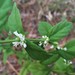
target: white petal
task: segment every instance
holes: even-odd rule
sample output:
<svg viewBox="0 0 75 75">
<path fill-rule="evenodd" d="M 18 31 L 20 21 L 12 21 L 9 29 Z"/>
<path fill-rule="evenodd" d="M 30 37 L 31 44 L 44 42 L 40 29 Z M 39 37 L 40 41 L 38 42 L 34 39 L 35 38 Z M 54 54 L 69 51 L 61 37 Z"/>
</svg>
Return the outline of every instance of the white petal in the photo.
<svg viewBox="0 0 75 75">
<path fill-rule="evenodd" d="M 13 46 L 17 47 L 20 43 L 21 42 L 12 42 Z"/>
<path fill-rule="evenodd" d="M 45 36 L 42 36 L 42 38 L 45 38 Z"/>
<path fill-rule="evenodd" d="M 23 46 L 25 48 L 28 46 L 24 43 Z"/>
<path fill-rule="evenodd" d="M 42 42 L 39 42 L 39 46 L 42 46 Z"/>
<path fill-rule="evenodd" d="M 64 50 L 67 51 L 67 48 L 65 46 Z"/>
<path fill-rule="evenodd" d="M 47 44 L 49 42 L 45 41 L 44 40 L 44 44 Z"/>
<path fill-rule="evenodd" d="M 62 48 L 59 46 L 57 46 L 57 49 L 60 50 Z"/>
<path fill-rule="evenodd" d="M 72 64 L 72 61 L 70 61 L 69 64 Z"/>
<path fill-rule="evenodd" d="M 18 32 L 16 31 L 15 30 L 14 35 L 19 36 Z"/>
<path fill-rule="evenodd" d="M 49 48 L 53 49 L 54 47 L 54 45 L 53 45 Z"/>
</svg>

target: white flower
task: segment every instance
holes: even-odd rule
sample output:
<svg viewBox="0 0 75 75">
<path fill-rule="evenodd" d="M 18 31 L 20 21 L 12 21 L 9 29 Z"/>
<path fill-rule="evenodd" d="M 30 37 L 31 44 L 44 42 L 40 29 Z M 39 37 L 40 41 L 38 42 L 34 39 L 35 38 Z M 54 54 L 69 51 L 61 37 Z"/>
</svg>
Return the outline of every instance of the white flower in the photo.
<svg viewBox="0 0 75 75">
<path fill-rule="evenodd" d="M 19 34 L 16 30 L 13 34 L 17 36 L 20 40 L 19 42 L 15 41 L 17 42 L 12 42 L 13 46 L 17 47 L 19 45 L 24 47 L 25 49 L 27 46 L 25 42 L 25 36 L 21 34 Z"/>
<path fill-rule="evenodd" d="M 42 42 L 40 40 L 39 45 L 40 46 L 42 46 Z"/>
<path fill-rule="evenodd" d="M 20 42 L 20 45 L 24 47 L 25 49 L 27 47 L 26 43 L 22 42 Z"/>
<path fill-rule="evenodd" d="M 20 38 L 21 41 L 24 41 L 25 39 L 24 35 L 20 34 L 16 31 L 15 30 L 14 35 L 15 35 Z"/>
<path fill-rule="evenodd" d="M 68 51 L 67 50 L 66 46 L 64 49 L 63 47 L 64 51 Z"/>
<path fill-rule="evenodd" d="M 67 65 L 73 64 L 71 63 L 73 62 L 68 60 L 68 62 L 65 58 L 64 60 L 65 64 L 69 64 Z"/>
<path fill-rule="evenodd" d="M 53 45 L 49 48 L 53 49 L 54 47 L 54 45 Z"/>
<path fill-rule="evenodd" d="M 66 59 L 64 59 L 64 62 L 66 62 Z"/>
<path fill-rule="evenodd" d="M 57 46 L 57 49 L 60 50 L 62 48 L 59 46 Z"/>
<path fill-rule="evenodd" d="M 72 64 L 72 61 L 69 61 L 69 64 Z"/>
<path fill-rule="evenodd" d="M 42 41 L 44 42 L 40 41 L 39 43 L 39 46 L 43 46 L 42 45 L 45 47 L 48 43 L 49 39 L 46 35 L 41 37 L 46 40 Z"/>
<path fill-rule="evenodd" d="M 62 50 L 67 51 L 67 48 L 65 47 L 63 48 L 59 46 L 57 46 L 58 51 L 59 50 Z"/>
<path fill-rule="evenodd" d="M 12 42 L 13 46 L 17 47 L 20 43 L 21 42 Z"/>
</svg>

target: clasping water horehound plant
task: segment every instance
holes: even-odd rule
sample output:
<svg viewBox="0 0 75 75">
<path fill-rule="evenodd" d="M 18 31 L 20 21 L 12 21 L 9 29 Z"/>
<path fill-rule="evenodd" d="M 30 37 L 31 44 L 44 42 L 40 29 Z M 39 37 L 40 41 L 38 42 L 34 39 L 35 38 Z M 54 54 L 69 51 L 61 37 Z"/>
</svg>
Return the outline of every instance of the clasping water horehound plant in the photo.
<svg viewBox="0 0 75 75">
<path fill-rule="evenodd" d="M 18 57 L 18 61 L 22 66 L 22 62 L 23 64 L 23 66 L 19 74 L 20 75 L 28 75 L 29 73 L 33 75 L 51 75 L 53 73 L 57 73 L 59 75 L 63 74 L 64 75 L 75 75 L 74 70 L 74 68 L 71 60 L 74 58 L 75 58 L 75 39 L 70 40 L 63 45 L 65 46 L 61 47 L 59 44 L 59 41 L 69 34 L 71 30 L 73 27 L 72 23 L 67 21 L 68 20 L 63 20 L 55 25 L 53 26 L 47 22 L 42 22 L 44 21 L 39 22 L 38 27 L 38 31 L 41 37 L 40 38 L 30 39 L 32 38 L 27 38 L 24 31 L 22 27 L 22 24 L 19 11 L 17 7 L 15 2 L 12 2 L 12 0 L 1 0 L 0 3 L 0 35 L 4 35 L 2 34 L 3 28 L 7 33 L 8 31 L 8 37 L 4 38 L 4 40 L 0 39 L 0 52 L 4 53 L 3 54 L 3 61 L 5 64 L 8 57 L 9 56 L 14 54 Z M 45 50 L 45 46 L 48 46 L 46 45 L 50 45 L 50 49 L 47 51 Z M 19 47 L 17 46 L 21 46 L 22 47 L 20 51 L 16 51 L 15 48 Z M 10 37 L 13 35 L 15 37 Z M 22 61 L 23 59 L 23 62 Z"/>
</svg>

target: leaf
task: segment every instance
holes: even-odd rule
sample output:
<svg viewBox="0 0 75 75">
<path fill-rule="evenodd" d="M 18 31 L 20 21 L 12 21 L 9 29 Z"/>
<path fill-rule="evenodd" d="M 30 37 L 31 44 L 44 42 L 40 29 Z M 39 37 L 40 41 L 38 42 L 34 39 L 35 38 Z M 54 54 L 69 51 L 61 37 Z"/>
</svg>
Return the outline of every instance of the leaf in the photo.
<svg viewBox="0 0 75 75">
<path fill-rule="evenodd" d="M 48 22 L 42 22 L 44 21 L 40 22 L 39 23 L 38 30 L 41 35 L 47 35 L 48 37 L 49 31 L 52 27 Z"/>
<path fill-rule="evenodd" d="M 13 8 L 11 14 L 8 19 L 7 25 L 7 29 L 12 32 L 17 31 L 22 33 L 23 31 L 23 29 L 21 19 L 19 11 L 16 5 L 16 3 L 14 3 Z"/>
<path fill-rule="evenodd" d="M 10 9 L 10 7 L 8 8 L 4 9 L 6 10 L 0 9 L 0 19 L 2 19 L 6 17 L 7 16 Z"/>
<path fill-rule="evenodd" d="M 68 35 L 72 28 L 72 23 L 65 20 L 64 20 L 60 22 L 54 26 L 53 26 L 49 32 L 50 41 L 58 41 L 64 37 Z"/>
<path fill-rule="evenodd" d="M 34 62 L 30 64 L 28 69 L 32 75 L 48 75 L 49 73 L 50 68 L 37 62 Z"/>
<path fill-rule="evenodd" d="M 43 65 L 38 62 L 34 62 L 26 61 L 24 65 L 23 66 L 22 70 L 21 70 L 19 75 L 26 75 L 30 74 L 35 75 L 48 75 L 49 71 L 49 67 Z"/>
<path fill-rule="evenodd" d="M 43 64 L 48 65 L 54 63 L 59 59 L 59 55 L 57 54 L 56 54 L 52 56 L 46 60 L 42 62 Z"/>
<path fill-rule="evenodd" d="M 6 24 L 9 14 L 9 13 L 12 8 L 12 4 L 13 6 L 12 0 L 1 0 L 0 3 L 0 31 L 1 33 L 3 29 L 6 29 Z"/>
<path fill-rule="evenodd" d="M 53 71 L 59 73 L 65 73 L 67 68 L 69 65 L 67 63 L 66 65 L 63 58 L 60 58 L 60 59 L 56 61 L 54 66 L 53 67 Z"/>
<path fill-rule="evenodd" d="M 6 20 L 8 16 L 7 16 L 2 19 L 1 20 L 3 21 L 0 21 L 0 28 L 1 26 L 0 31 L 1 31 L 2 27 L 5 27 L 3 26 L 2 25 L 6 23 L 7 20 Z"/>
<path fill-rule="evenodd" d="M 65 44 L 64 48 L 65 46 L 67 49 L 67 51 L 66 52 L 74 57 L 75 57 L 75 39 L 73 39 L 69 41 Z"/>
<path fill-rule="evenodd" d="M 58 50 L 59 55 L 63 58 L 67 60 L 72 60 L 75 56 L 74 57 L 71 53 L 70 55 L 67 51 L 62 50 Z"/>
<path fill-rule="evenodd" d="M 6 0 L 1 3 L 3 3 L 1 7 L 1 9 L 5 9 L 9 7 L 9 5 L 11 9 L 13 4 L 12 0 Z"/>
<path fill-rule="evenodd" d="M 3 5 L 4 1 L 5 0 L 0 0 L 0 9 L 2 5 Z"/>
<path fill-rule="evenodd" d="M 27 45 L 26 52 L 27 50 L 27 52 L 30 56 L 32 58 L 36 60 L 42 60 L 40 61 L 48 59 L 51 55 L 50 55 L 40 47 L 35 44 L 34 43 L 29 41 L 28 39 L 26 43 Z"/>
<path fill-rule="evenodd" d="M 69 41 L 65 44 L 64 48 L 65 47 L 66 47 L 68 51 L 75 51 L 75 39 L 73 39 Z"/>
</svg>

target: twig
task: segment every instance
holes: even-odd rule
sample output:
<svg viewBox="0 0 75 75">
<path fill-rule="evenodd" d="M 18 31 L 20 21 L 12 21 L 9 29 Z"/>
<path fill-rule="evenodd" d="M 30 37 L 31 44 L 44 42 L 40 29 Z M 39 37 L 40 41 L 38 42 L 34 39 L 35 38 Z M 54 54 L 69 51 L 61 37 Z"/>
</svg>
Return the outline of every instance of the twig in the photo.
<svg viewBox="0 0 75 75">
<path fill-rule="evenodd" d="M 19 74 L 10 62 L 7 60 L 7 63 L 16 74 L 19 75 Z"/>
</svg>

